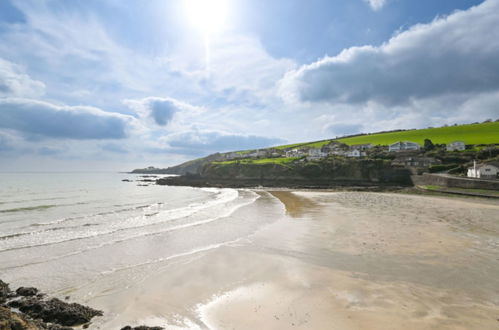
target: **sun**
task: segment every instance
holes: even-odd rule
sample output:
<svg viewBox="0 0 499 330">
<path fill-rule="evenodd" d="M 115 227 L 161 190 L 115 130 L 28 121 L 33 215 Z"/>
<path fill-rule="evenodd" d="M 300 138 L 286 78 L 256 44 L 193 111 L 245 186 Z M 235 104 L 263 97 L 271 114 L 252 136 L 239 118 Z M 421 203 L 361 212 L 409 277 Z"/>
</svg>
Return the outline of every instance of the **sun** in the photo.
<svg viewBox="0 0 499 330">
<path fill-rule="evenodd" d="M 226 22 L 228 11 L 228 0 L 184 0 L 184 5 L 187 17 L 192 25 L 201 32 L 209 35 L 220 31 Z"/>
</svg>

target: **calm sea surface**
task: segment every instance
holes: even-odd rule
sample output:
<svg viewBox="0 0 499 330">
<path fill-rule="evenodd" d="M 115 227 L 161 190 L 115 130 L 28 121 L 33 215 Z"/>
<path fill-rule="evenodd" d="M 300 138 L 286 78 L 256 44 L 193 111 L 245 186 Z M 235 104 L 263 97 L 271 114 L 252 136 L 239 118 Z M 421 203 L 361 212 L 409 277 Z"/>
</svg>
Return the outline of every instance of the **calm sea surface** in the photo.
<svg viewBox="0 0 499 330">
<path fill-rule="evenodd" d="M 136 269 L 137 276 L 147 271 L 149 265 L 159 264 L 183 256 L 197 253 L 242 240 L 282 215 L 282 205 L 265 193 L 258 193 L 247 190 L 223 189 L 203 189 L 184 187 L 166 187 L 138 181 L 144 179 L 138 175 L 110 173 L 0 173 L 0 278 L 15 285 L 34 285 L 49 293 L 58 294 L 66 293 L 91 283 L 105 279 L 105 283 L 122 282 L 119 276 L 121 270 Z M 110 290 L 106 285 L 101 285 L 101 291 Z M 126 178 L 133 182 L 121 182 Z"/>
</svg>

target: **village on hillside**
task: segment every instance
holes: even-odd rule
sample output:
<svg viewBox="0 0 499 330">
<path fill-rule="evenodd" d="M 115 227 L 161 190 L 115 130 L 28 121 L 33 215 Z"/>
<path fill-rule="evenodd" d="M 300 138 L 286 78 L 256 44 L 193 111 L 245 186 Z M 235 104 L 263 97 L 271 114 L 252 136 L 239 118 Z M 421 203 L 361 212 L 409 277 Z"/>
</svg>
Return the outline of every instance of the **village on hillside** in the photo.
<svg viewBox="0 0 499 330">
<path fill-rule="evenodd" d="M 427 138 L 424 145 L 409 141 L 402 141 L 393 143 L 387 146 L 368 144 L 349 145 L 335 141 L 331 141 L 319 147 L 307 146 L 284 148 L 272 148 L 217 154 L 217 161 L 232 161 L 253 160 L 273 158 L 292 158 L 299 162 L 318 161 L 336 157 L 359 158 L 379 158 L 391 160 L 391 166 L 408 168 L 415 174 L 421 174 L 425 172 L 447 172 L 471 178 L 488 179 L 499 179 L 499 161 L 495 157 L 499 155 L 499 149 L 496 145 L 480 146 L 468 145 L 463 141 L 455 141 L 445 145 L 435 145 Z"/>
</svg>

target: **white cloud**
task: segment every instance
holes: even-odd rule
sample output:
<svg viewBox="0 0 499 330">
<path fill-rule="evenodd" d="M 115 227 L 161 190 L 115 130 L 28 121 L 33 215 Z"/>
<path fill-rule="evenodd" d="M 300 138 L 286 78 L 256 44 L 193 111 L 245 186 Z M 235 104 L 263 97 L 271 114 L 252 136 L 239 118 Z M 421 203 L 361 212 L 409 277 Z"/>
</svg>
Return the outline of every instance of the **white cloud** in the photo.
<svg viewBox="0 0 499 330">
<path fill-rule="evenodd" d="M 43 95 L 45 91 L 45 84 L 40 81 L 34 80 L 28 75 L 24 71 L 20 66 L 0 58 L 0 96 L 12 96 L 35 97 Z"/>
<path fill-rule="evenodd" d="M 172 152 L 176 152 L 182 154 L 188 154 L 198 156 L 206 155 L 210 153 L 259 148 L 272 146 L 284 142 L 282 139 L 265 137 L 264 136 L 248 135 L 228 133 L 228 132 L 202 130 L 190 130 L 190 131 L 175 133 L 164 138 L 162 141 L 168 145 Z"/>
<path fill-rule="evenodd" d="M 151 121 L 159 126 L 166 126 L 172 121 L 177 113 L 185 111 L 197 112 L 201 111 L 201 109 L 175 99 L 167 97 L 149 97 L 141 99 L 127 99 L 122 102 L 129 107 L 141 117 L 146 120 Z"/>
<path fill-rule="evenodd" d="M 363 0 L 367 2 L 374 11 L 378 11 L 379 10 L 386 5 L 387 0 Z"/>
<path fill-rule="evenodd" d="M 281 94 L 285 99 L 309 102 L 319 102 L 357 104 L 373 101 L 385 105 L 407 104 L 415 100 L 451 95 L 468 95 L 472 97 L 477 94 L 499 90 L 499 4 L 498 0 L 490 0 L 467 11 L 457 12 L 447 17 L 437 19 L 430 24 L 417 25 L 395 36 L 386 43 L 378 47 L 370 46 L 348 48 L 335 57 L 326 57 L 316 62 L 289 73 L 281 82 Z"/>
<path fill-rule="evenodd" d="M 126 138 L 134 123 L 134 118 L 126 115 L 115 113 L 106 112 L 98 108 L 85 106 L 61 106 L 46 102 L 28 99 L 14 98 L 0 98 L 0 128 L 17 131 L 25 134 L 32 135 L 31 139 L 38 140 L 43 137 L 50 138 L 83 140 L 100 139 L 122 139 Z"/>
</svg>

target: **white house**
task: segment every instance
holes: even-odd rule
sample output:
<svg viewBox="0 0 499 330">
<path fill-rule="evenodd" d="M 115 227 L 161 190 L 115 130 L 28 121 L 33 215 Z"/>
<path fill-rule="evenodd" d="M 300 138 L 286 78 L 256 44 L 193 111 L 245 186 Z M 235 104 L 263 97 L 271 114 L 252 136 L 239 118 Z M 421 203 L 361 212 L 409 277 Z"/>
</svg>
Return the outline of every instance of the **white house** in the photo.
<svg viewBox="0 0 499 330">
<path fill-rule="evenodd" d="M 449 151 L 464 151 L 466 147 L 465 143 L 462 141 L 455 141 L 448 144 L 447 143 L 446 150 Z"/>
<path fill-rule="evenodd" d="M 286 151 L 286 156 L 287 158 L 294 157 L 300 157 L 305 156 L 306 153 L 302 150 L 298 149 L 294 149 Z"/>
<path fill-rule="evenodd" d="M 319 148 L 313 148 L 309 150 L 308 153 L 307 159 L 312 160 L 318 160 L 324 158 L 325 158 L 329 155 L 328 154 L 324 152 Z"/>
<path fill-rule="evenodd" d="M 350 148 L 352 149 L 364 151 L 364 150 L 368 150 L 372 148 L 373 148 L 373 144 L 357 144 L 355 145 L 351 145 Z"/>
<path fill-rule="evenodd" d="M 347 152 L 346 152 L 345 156 L 350 157 L 360 157 L 365 156 L 365 152 L 363 152 L 357 149 L 354 149 Z"/>
<path fill-rule="evenodd" d="M 413 142 L 407 141 L 403 141 L 405 142 L 400 141 L 389 145 L 389 152 L 411 151 L 418 150 L 422 147 L 418 144 Z"/>
<path fill-rule="evenodd" d="M 224 154 L 223 157 L 224 159 L 229 160 L 242 158 L 244 157 L 243 155 L 236 152 L 229 152 L 231 153 Z"/>
<path fill-rule="evenodd" d="M 398 157 L 391 162 L 392 166 L 399 166 L 412 167 L 427 168 L 433 165 L 441 164 L 441 161 L 435 158 L 429 157 L 418 157 L 410 156 L 408 157 Z"/>
<path fill-rule="evenodd" d="M 467 176 L 471 178 L 493 179 L 497 179 L 499 171 L 499 166 L 496 166 L 492 164 L 476 164 L 476 161 L 474 161 L 474 166 L 469 168 L 468 169 Z"/>
</svg>

